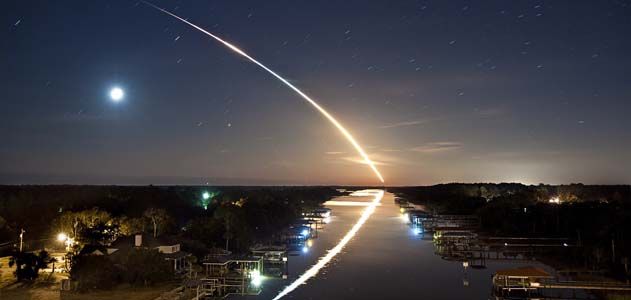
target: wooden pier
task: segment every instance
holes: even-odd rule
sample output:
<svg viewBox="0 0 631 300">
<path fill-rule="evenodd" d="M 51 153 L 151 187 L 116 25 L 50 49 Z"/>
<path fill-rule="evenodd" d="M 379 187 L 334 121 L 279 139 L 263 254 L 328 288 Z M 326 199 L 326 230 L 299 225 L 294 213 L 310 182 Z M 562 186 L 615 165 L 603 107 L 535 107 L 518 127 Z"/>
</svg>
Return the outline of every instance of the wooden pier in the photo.
<svg viewBox="0 0 631 300">
<path fill-rule="evenodd" d="M 498 270 L 493 277 L 493 290 L 495 296 L 509 297 L 512 296 L 545 296 L 546 292 L 553 290 L 590 290 L 613 291 L 627 291 L 631 292 L 631 285 L 619 282 L 591 281 L 568 281 L 560 280 L 543 269 L 534 267 L 523 267 L 512 269 Z"/>
</svg>

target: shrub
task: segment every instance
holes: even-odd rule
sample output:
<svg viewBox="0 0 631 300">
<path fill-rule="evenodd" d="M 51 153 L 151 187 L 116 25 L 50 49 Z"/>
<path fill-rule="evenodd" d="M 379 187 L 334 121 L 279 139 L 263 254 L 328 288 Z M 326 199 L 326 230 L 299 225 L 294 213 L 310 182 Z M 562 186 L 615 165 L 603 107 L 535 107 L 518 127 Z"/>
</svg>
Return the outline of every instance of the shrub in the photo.
<svg viewBox="0 0 631 300">
<path fill-rule="evenodd" d="M 165 260 L 163 256 L 155 249 L 138 248 L 130 251 L 125 259 L 124 265 L 125 269 L 124 275 L 125 277 L 125 281 L 133 285 L 142 285 L 146 286 L 165 281 L 171 278 L 172 276 L 171 264 Z"/>
<path fill-rule="evenodd" d="M 16 271 L 13 273 L 18 281 L 27 280 L 33 280 L 37 278 L 39 270 L 47 267 L 49 263 L 53 262 L 53 260 L 50 256 L 47 251 L 43 250 L 37 254 L 29 252 L 24 252 L 16 251 L 10 259 L 9 263 L 9 267 L 16 266 Z"/>
<path fill-rule="evenodd" d="M 74 257 L 73 265 L 70 274 L 71 278 L 77 281 L 79 290 L 84 291 L 94 289 L 107 289 L 111 288 L 118 283 L 118 273 L 116 268 L 107 256 L 87 255 L 83 255 Z"/>
</svg>

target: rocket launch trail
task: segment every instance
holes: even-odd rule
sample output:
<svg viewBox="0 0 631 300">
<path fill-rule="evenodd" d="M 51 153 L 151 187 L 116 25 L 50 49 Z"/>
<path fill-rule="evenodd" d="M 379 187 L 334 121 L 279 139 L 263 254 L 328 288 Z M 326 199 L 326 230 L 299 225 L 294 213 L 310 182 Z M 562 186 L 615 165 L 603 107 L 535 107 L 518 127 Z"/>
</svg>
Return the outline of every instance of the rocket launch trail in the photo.
<svg viewBox="0 0 631 300">
<path fill-rule="evenodd" d="M 320 112 L 325 118 L 331 122 L 355 149 L 365 162 L 371 169 L 380 181 L 383 183 L 384 179 L 374 163 L 360 145 L 346 128 L 339 122 L 327 111 L 314 100 L 281 76 L 237 47 L 215 35 L 196 25 L 164 9 L 146 1 L 141 1 L 145 4 L 181 21 L 190 26 L 213 38 L 214 39 L 238 54 L 246 58 L 253 63 L 257 65 L 275 77 L 298 94 Z"/>
</svg>

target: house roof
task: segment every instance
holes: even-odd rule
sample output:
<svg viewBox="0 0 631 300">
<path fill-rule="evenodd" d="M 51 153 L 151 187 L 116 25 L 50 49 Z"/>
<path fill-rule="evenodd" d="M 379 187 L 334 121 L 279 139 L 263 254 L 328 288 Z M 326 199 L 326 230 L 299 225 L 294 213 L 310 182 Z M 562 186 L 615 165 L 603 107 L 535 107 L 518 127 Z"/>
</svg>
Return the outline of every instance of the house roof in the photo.
<svg viewBox="0 0 631 300">
<path fill-rule="evenodd" d="M 99 245 L 94 245 L 88 244 L 83 246 L 79 252 L 80 255 L 103 255 L 107 253 L 108 253 L 105 246 Z"/>
<path fill-rule="evenodd" d="M 550 278 L 554 277 L 550 273 L 540 268 L 528 266 L 529 267 L 523 267 L 511 269 L 505 269 L 496 271 L 496 275 L 504 276 L 519 277 L 529 277 Z"/>
<path fill-rule="evenodd" d="M 171 259 L 183 258 L 186 257 L 191 256 L 191 254 L 187 252 L 183 251 L 179 251 L 175 253 L 165 253 L 161 254 L 166 258 Z"/>
</svg>

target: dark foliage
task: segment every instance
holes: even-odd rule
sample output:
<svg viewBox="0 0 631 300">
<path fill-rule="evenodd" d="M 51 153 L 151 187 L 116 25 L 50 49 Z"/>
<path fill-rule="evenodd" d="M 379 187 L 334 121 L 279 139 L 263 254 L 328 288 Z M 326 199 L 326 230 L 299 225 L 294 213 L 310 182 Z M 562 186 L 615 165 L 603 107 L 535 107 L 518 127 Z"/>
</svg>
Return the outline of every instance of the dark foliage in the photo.
<svg viewBox="0 0 631 300">
<path fill-rule="evenodd" d="M 132 285 L 141 285 L 146 286 L 165 281 L 171 278 L 172 274 L 172 267 L 156 249 L 136 248 L 138 249 L 132 249 L 124 260 L 123 266 L 124 264 L 123 280 Z"/>
<path fill-rule="evenodd" d="M 74 280 L 78 282 L 78 289 L 81 291 L 85 291 L 95 289 L 107 289 L 111 288 L 119 282 L 119 272 L 107 256 L 88 255 L 74 256 L 72 267 L 70 273 L 70 277 Z"/>
<path fill-rule="evenodd" d="M 117 226 L 111 230 L 120 230 L 120 234 L 130 234 L 153 231 L 153 224 L 147 221 L 146 211 L 150 208 L 168 212 L 168 220 L 158 227 L 158 234 L 179 234 L 179 228 L 186 227 L 191 229 L 191 233 L 184 233 L 187 237 L 197 239 L 208 246 L 223 245 L 227 237 L 235 236 L 238 242 L 231 244 L 236 247 L 230 250 L 246 249 L 249 243 L 263 239 L 277 230 L 287 225 L 303 209 L 317 206 L 331 197 L 340 194 L 332 187 L 188 187 L 184 186 L 170 187 L 144 186 L 78 186 L 53 185 L 49 186 L 0 186 L 0 233 L 5 237 L 0 242 L 14 240 L 20 228 L 27 228 L 29 240 L 50 238 L 61 231 L 90 243 L 108 240 L 110 236 L 99 236 L 92 231 L 96 227 Z M 212 191 L 213 198 L 204 200 L 201 195 L 208 190 Z M 243 199 L 237 208 L 226 208 Z M 78 214 L 81 219 L 78 226 L 74 221 Z M 55 223 L 51 228 L 51 220 L 60 220 L 59 224 Z M 225 215 L 220 210 L 232 210 Z M 86 233 L 85 238 L 81 237 L 82 233 Z M 225 231 L 229 227 L 232 232 Z M 232 221 L 232 226 L 226 226 Z"/>
<path fill-rule="evenodd" d="M 37 254 L 29 252 L 25 252 L 15 251 L 11 257 L 9 262 L 9 266 L 11 267 L 15 266 L 17 270 L 13 273 L 18 281 L 29 280 L 33 280 L 37 278 L 39 274 L 39 270 L 42 269 L 47 268 L 49 263 L 52 263 L 54 259 L 50 257 L 47 251 L 43 250 Z"/>
</svg>

